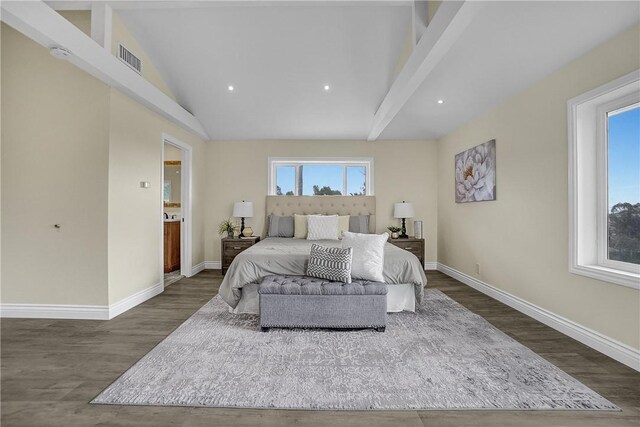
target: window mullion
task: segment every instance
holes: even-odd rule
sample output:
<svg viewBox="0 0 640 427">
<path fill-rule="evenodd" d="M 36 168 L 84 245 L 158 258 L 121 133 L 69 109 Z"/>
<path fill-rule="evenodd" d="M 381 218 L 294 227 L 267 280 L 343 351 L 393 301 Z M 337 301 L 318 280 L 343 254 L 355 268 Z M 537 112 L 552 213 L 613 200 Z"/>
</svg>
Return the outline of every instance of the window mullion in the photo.
<svg viewBox="0 0 640 427">
<path fill-rule="evenodd" d="M 596 225 L 597 253 L 598 263 L 601 264 L 607 259 L 607 245 L 608 241 L 607 236 L 608 211 L 607 188 L 607 130 L 606 109 L 601 107 L 597 108 L 596 139 L 596 157 L 597 161 L 596 166 Z"/>
<path fill-rule="evenodd" d="M 342 165 L 343 183 L 343 190 L 342 194 L 345 196 L 348 195 L 347 192 L 347 165 L 345 164 Z"/>
</svg>

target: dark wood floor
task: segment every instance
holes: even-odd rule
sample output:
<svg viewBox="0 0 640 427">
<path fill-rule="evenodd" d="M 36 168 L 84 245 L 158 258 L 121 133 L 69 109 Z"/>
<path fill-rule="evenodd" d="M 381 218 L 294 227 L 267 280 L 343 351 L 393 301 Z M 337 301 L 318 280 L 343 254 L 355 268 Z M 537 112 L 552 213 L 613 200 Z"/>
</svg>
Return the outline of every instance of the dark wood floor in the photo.
<svg viewBox="0 0 640 427">
<path fill-rule="evenodd" d="M 1 426 L 141 425 L 282 426 L 296 425 L 307 426 L 556 426 L 640 426 L 640 374 L 514 310 L 438 272 L 428 272 L 429 286 L 439 289 L 593 389 L 622 408 L 622 412 L 548 411 L 405 411 L 371 412 L 256 410 L 203 408 L 112 406 L 91 405 L 87 403 L 216 294 L 221 277 L 219 272 L 205 271 L 192 278 L 184 279 L 170 286 L 160 295 L 110 321 L 3 319 L 1 326 Z"/>
</svg>

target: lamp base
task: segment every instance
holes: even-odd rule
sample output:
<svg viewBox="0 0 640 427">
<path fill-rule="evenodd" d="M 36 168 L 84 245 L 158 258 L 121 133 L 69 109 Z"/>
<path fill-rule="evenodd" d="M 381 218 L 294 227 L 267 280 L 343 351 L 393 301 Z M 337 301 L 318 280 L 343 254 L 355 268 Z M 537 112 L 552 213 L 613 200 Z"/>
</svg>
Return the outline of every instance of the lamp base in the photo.
<svg viewBox="0 0 640 427">
<path fill-rule="evenodd" d="M 399 237 L 398 238 L 402 239 L 406 239 L 409 237 L 406 233 L 406 222 L 405 224 L 406 219 L 404 218 L 402 218 L 402 222 L 401 233 Z"/>
</svg>

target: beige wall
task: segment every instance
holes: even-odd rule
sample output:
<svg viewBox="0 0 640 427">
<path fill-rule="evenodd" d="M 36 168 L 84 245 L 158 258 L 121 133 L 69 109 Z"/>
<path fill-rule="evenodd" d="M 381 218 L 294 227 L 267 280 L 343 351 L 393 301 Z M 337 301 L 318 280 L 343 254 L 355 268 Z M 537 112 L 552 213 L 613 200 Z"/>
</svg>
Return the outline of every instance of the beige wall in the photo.
<svg viewBox="0 0 640 427">
<path fill-rule="evenodd" d="M 405 200 L 415 203 L 416 219 L 422 219 L 426 239 L 426 262 L 436 261 L 437 169 L 436 143 L 428 141 L 266 141 L 233 141 L 229 142 L 211 141 L 207 144 L 206 159 L 207 166 L 206 249 L 205 257 L 209 261 L 220 261 L 220 237 L 217 233 L 218 222 L 231 216 L 234 201 L 246 200 L 254 202 L 254 217 L 247 221 L 258 235 L 262 235 L 264 227 L 265 197 L 267 193 L 267 171 L 268 157 L 374 157 L 374 187 L 377 204 L 377 232 L 385 231 L 387 226 L 399 224 L 399 220 L 393 218 L 393 203 Z M 413 220 L 410 220 L 408 230 L 410 235 L 413 230 Z"/>
<path fill-rule="evenodd" d="M 91 36 L 91 12 L 87 10 L 80 10 L 76 11 L 58 11 L 58 13 L 74 25 L 89 37 Z"/>
<path fill-rule="evenodd" d="M 164 148 L 162 137 L 164 133 L 192 146 L 194 162 L 193 169 L 193 212 L 192 245 L 194 265 L 204 261 L 204 219 L 202 210 L 205 147 L 204 141 L 181 129 L 117 91 L 111 90 L 111 109 L 109 161 L 109 302 L 113 303 L 133 293 L 161 282 L 161 264 L 158 251 L 161 246 L 162 208 L 161 155 Z M 150 181 L 150 189 L 140 188 L 139 181 Z"/>
<path fill-rule="evenodd" d="M 568 273 L 568 237 L 567 100 L 632 71 L 640 67 L 640 30 L 635 27 L 559 70 L 498 107 L 439 141 L 438 261 L 548 310 L 635 348 L 640 348 L 640 291 Z M 494 138 L 497 142 L 497 201 L 459 204 L 454 203 L 454 182 L 453 159 L 456 153 Z M 481 264 L 481 274 L 475 274 L 475 263 Z"/>
<path fill-rule="evenodd" d="M 164 160 L 167 161 L 181 161 L 182 159 L 182 151 L 174 146 L 169 144 L 165 144 L 164 147 Z"/>
<path fill-rule="evenodd" d="M 193 221 L 192 236 L 193 264 L 204 262 L 204 218 L 205 142 L 183 130 L 67 62 L 53 58 L 46 49 L 2 23 L 2 145 L 1 160 L 2 246 L 1 303 L 104 305 L 111 304 L 160 282 L 160 234 L 162 223 L 161 157 L 163 132 L 193 147 Z M 151 189 L 140 189 L 139 181 L 150 181 Z M 55 223 L 63 224 L 59 232 L 52 227 Z"/>
<path fill-rule="evenodd" d="M 438 0 L 428 0 L 427 4 L 428 6 L 428 18 L 430 22 L 434 17 L 442 1 Z"/>
<path fill-rule="evenodd" d="M 2 249 L 1 251 L 2 246 L 1 241 L 2 243 L 2 207 L 1 209 L 2 201 L 1 192 L 2 187 L 1 183 L 2 170 L 1 163 L 2 165 L 2 151 L 1 147 L 2 137 L 2 124 L 0 119 L 0 301 L 1 303 L 2 299 Z M 1 54 L 0 52 L 0 117 L 1 119 L 1 112 L 2 108 L 1 106 L 2 92 L 1 90 L 2 86 L 1 81 L 2 77 Z M 0 28 L 0 50 L 2 45 L 2 36 L 1 25 Z"/>
<path fill-rule="evenodd" d="M 6 25 L 2 23 L 2 148 L 2 303 L 30 303 L 103 305 L 107 303 L 107 219 L 109 87 L 67 62 L 58 60 L 49 55 L 47 49 L 33 42 Z M 59 231 L 52 227 L 56 222 L 63 226 Z"/>
<path fill-rule="evenodd" d="M 140 58 L 142 62 L 142 76 L 151 83 L 168 96 L 175 100 L 175 97 L 163 79 L 148 55 L 142 48 L 138 42 L 126 26 L 116 11 L 113 11 L 112 20 L 112 53 L 118 57 L 118 44 L 120 43 L 131 52 Z"/>
<path fill-rule="evenodd" d="M 151 83 L 168 96 L 175 100 L 175 97 L 153 63 L 147 54 L 126 26 L 116 11 L 114 11 L 112 17 L 112 28 L 111 51 L 113 55 L 118 56 L 118 43 L 121 43 L 130 51 L 141 59 L 142 63 L 142 76 Z M 59 11 L 59 14 L 81 30 L 88 36 L 91 37 L 91 11 Z"/>
</svg>

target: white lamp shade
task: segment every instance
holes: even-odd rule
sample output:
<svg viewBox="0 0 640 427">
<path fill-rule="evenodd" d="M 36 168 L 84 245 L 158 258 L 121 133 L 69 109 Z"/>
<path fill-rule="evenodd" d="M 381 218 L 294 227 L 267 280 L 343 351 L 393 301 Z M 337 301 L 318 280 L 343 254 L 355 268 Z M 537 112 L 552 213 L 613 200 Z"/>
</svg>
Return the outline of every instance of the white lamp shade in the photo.
<svg viewBox="0 0 640 427">
<path fill-rule="evenodd" d="M 234 205 L 232 217 L 247 218 L 253 217 L 253 202 L 242 202 L 235 202 Z"/>
<path fill-rule="evenodd" d="M 414 217 L 414 207 L 412 203 L 403 202 L 401 203 L 394 203 L 394 218 L 410 218 Z"/>
</svg>

